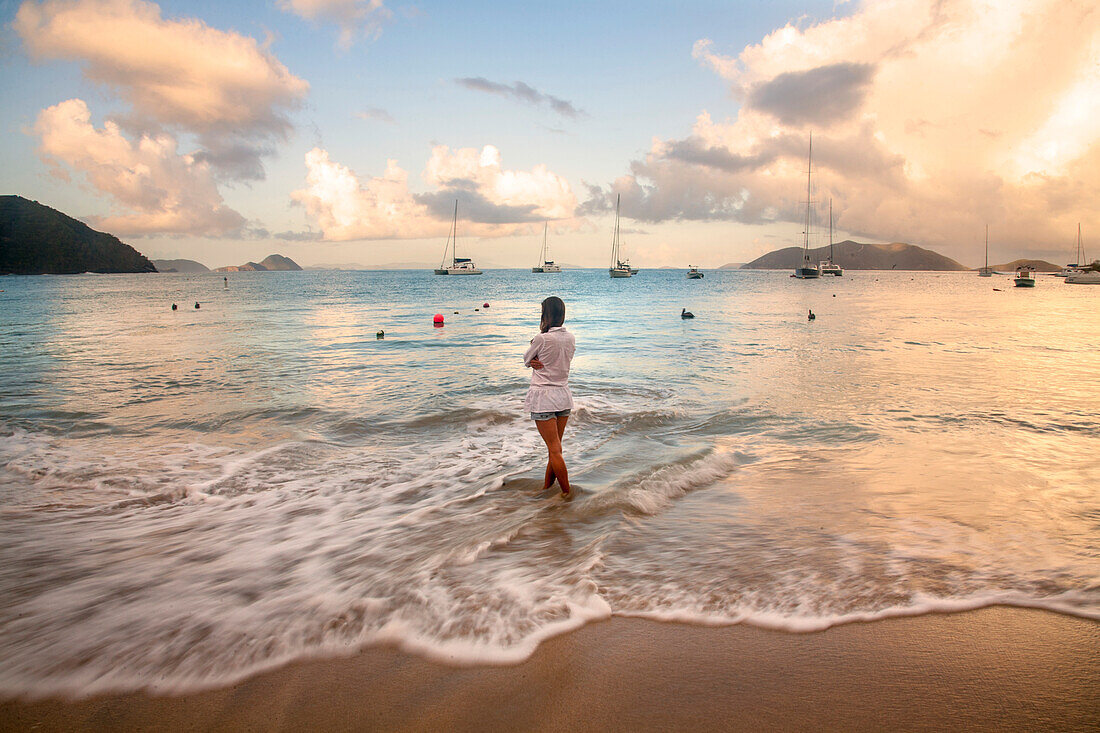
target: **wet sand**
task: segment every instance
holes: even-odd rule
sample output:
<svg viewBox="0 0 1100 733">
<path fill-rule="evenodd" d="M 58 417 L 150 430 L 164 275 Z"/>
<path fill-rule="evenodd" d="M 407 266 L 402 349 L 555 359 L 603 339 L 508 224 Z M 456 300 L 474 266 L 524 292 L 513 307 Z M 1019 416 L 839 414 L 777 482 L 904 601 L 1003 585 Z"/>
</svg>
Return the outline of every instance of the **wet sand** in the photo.
<svg viewBox="0 0 1100 733">
<path fill-rule="evenodd" d="M 812 634 L 795 634 L 745 627 L 703 627 L 616 618 L 546 641 L 528 661 L 507 667 L 449 667 L 390 648 L 369 648 L 351 657 L 295 663 L 225 688 L 181 696 L 130 694 L 75 700 L 8 700 L 0 703 L 0 729 L 7 730 L 690 730 L 1097 730 L 1100 726 L 1100 622 L 1029 609 L 993 608 L 957 614 L 940 614 L 847 625 Z"/>
</svg>

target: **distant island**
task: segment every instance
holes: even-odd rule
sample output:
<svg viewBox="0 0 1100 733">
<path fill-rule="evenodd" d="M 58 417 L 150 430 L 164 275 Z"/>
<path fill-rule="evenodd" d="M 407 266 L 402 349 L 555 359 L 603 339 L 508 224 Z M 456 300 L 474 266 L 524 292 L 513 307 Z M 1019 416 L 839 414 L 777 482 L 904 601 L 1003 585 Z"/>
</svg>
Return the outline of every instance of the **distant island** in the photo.
<svg viewBox="0 0 1100 733">
<path fill-rule="evenodd" d="M 154 259 L 153 263 L 156 267 L 157 271 L 161 273 L 201 273 L 210 272 L 209 268 L 202 264 L 196 261 L 187 259 Z"/>
<path fill-rule="evenodd" d="M 237 266 L 229 266 L 216 268 L 217 272 L 262 271 L 300 271 L 303 269 L 290 258 L 277 254 L 271 254 L 259 263 L 254 262 L 250 262 Z"/>
<path fill-rule="evenodd" d="M 1043 260 L 1031 259 L 1018 259 L 1008 263 L 989 266 L 994 270 L 998 271 L 1013 272 L 1020 267 L 1029 267 L 1038 272 L 1060 272 L 1062 267 L 1052 263 Z M 975 271 L 981 268 L 973 268 Z"/>
<path fill-rule="evenodd" d="M 94 230 L 87 225 L 52 208 L 16 195 L 0 196 L 0 274 L 37 275 L 42 274 L 119 273 L 153 273 L 157 271 L 155 264 L 133 248 L 110 234 Z"/>
<path fill-rule="evenodd" d="M 849 239 L 833 245 L 833 260 L 844 269 L 853 270 L 966 271 L 971 269 L 950 258 L 914 245 L 902 243 L 881 244 L 859 243 Z M 794 269 L 802 259 L 803 251 L 802 247 L 787 247 L 767 254 L 741 266 L 741 269 Z M 811 261 L 815 264 L 828 258 L 829 246 L 809 250 Z"/>
</svg>

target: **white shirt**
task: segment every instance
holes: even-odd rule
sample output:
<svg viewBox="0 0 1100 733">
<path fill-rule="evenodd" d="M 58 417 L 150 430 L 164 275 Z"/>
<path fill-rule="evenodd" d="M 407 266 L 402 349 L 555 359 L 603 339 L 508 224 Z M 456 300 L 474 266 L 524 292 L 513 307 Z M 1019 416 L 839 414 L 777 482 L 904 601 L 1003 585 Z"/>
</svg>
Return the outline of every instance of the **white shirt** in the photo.
<svg viewBox="0 0 1100 733">
<path fill-rule="evenodd" d="M 543 364 L 543 368 L 532 370 L 531 383 L 524 404 L 524 409 L 529 412 L 554 412 L 573 408 L 573 401 L 568 385 L 568 377 L 571 361 L 575 352 L 575 338 L 563 327 L 551 327 L 547 332 L 536 335 L 524 355 L 524 366 L 530 366 L 530 362 L 536 358 Z"/>
</svg>

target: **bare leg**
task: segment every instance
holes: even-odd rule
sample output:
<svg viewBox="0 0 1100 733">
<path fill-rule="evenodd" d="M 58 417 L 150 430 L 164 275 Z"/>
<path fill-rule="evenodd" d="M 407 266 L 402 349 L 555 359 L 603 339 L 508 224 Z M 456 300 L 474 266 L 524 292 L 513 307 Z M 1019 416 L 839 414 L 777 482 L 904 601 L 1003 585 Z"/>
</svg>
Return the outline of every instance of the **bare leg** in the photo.
<svg viewBox="0 0 1100 733">
<path fill-rule="evenodd" d="M 558 429 L 558 422 L 553 420 L 536 421 L 536 426 L 548 449 L 549 463 L 549 469 L 557 480 L 564 496 L 569 496 L 571 492 L 567 470 L 562 453 L 561 440 Z"/>
<path fill-rule="evenodd" d="M 548 460 L 545 476 L 543 490 L 547 489 L 552 486 L 556 478 L 554 471 L 551 464 Z M 556 417 L 556 425 L 559 442 L 563 436 L 569 415 Z"/>
</svg>

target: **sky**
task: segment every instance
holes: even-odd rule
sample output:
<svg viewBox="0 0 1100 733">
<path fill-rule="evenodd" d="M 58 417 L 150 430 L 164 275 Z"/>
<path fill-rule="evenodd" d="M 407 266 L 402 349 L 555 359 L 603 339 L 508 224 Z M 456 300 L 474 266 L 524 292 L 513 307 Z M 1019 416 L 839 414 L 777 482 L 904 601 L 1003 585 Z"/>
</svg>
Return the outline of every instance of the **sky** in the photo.
<svg viewBox="0 0 1100 733">
<path fill-rule="evenodd" d="M 215 268 L 284 253 L 303 265 L 439 264 L 457 199 L 459 252 L 486 268 L 535 265 L 547 221 L 552 259 L 579 267 L 608 265 L 617 197 L 626 252 L 637 267 L 715 267 L 804 242 L 808 146 L 813 139 L 811 245 L 826 244 L 830 202 L 837 241 L 912 242 L 974 266 L 982 264 L 985 227 L 994 264 L 1022 257 L 1072 262 L 1079 222 L 1090 259 L 1100 256 L 1100 8 L 1089 0 L 975 0 L 588 2 L 399 2 L 395 0 L 274 0 L 267 2 L 104 0 L 0 0 L 0 192 L 35 199 L 119 237 L 151 258 L 189 258 Z"/>
</svg>

